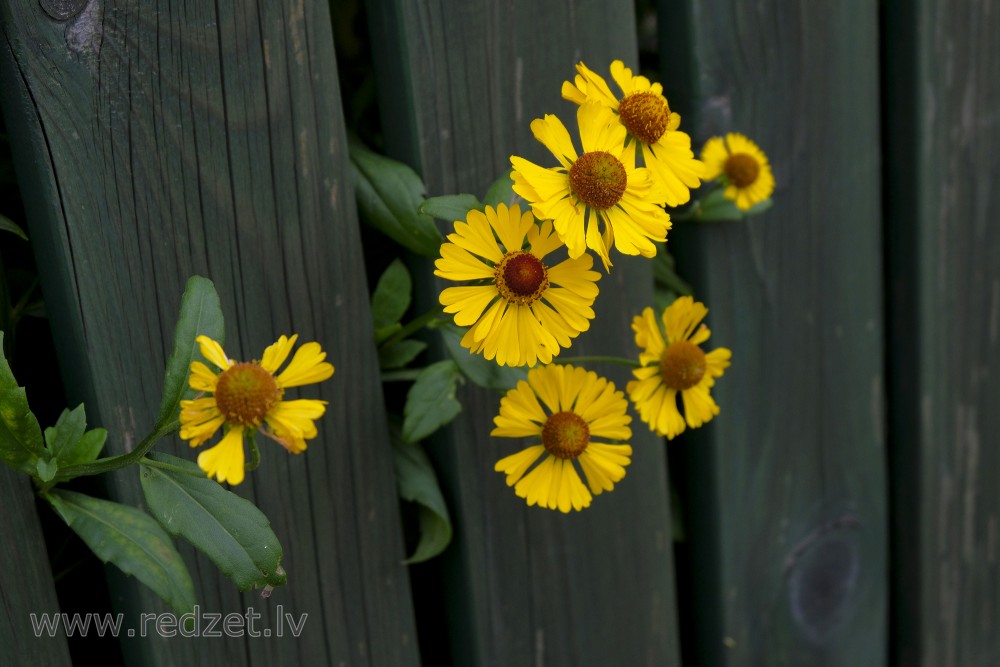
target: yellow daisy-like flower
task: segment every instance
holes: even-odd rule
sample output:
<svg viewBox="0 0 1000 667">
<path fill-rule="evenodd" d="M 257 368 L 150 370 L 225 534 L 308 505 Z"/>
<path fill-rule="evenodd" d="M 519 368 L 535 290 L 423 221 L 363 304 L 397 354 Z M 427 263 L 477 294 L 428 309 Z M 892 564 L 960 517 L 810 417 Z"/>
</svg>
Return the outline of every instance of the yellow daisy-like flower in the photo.
<svg viewBox="0 0 1000 667">
<path fill-rule="evenodd" d="M 334 374 L 334 366 L 325 360 L 326 354 L 316 342 L 306 343 L 299 348 L 286 368 L 281 373 L 275 374 L 288 357 L 297 339 L 297 334 L 289 338 L 283 335 L 265 350 L 261 361 L 238 362 L 227 357 L 219 343 L 204 335 L 197 337 L 202 355 L 222 372 L 215 372 L 199 360 L 191 363 L 189 385 L 194 390 L 213 395 L 180 401 L 180 436 L 196 448 L 212 437 L 221 427 L 225 427 L 225 434 L 220 443 L 198 455 L 198 466 L 211 477 L 235 485 L 244 480 L 244 433 L 256 430 L 273 439 L 292 453 L 298 454 L 306 449 L 306 440 L 317 436 L 315 421 L 324 414 L 328 402 L 314 399 L 282 400 L 285 389 L 326 380 Z"/>
<path fill-rule="evenodd" d="M 589 246 L 601 258 L 606 270 L 610 267 L 609 252 L 612 245 L 624 254 L 652 257 L 656 254 L 655 242 L 663 242 L 671 225 L 669 216 L 663 209 L 665 198 L 646 168 L 635 168 L 635 143 L 626 144 L 626 131 L 610 109 L 595 102 L 582 105 L 578 110 L 577 118 L 584 153 L 578 155 L 567 130 L 560 120 L 551 114 L 533 121 L 531 127 L 534 137 L 551 151 L 562 166 L 546 169 L 520 157 L 511 155 L 513 191 L 530 203 L 535 215 L 544 220 L 552 220 L 556 231 L 568 248 L 570 257 L 581 257 Z"/>
<path fill-rule="evenodd" d="M 672 207 L 689 202 L 690 190 L 699 187 L 705 173 L 705 167 L 692 153 L 690 136 L 678 129 L 682 118 L 671 110 L 659 83 L 652 83 L 645 76 L 633 76 L 620 59 L 610 65 L 610 73 L 623 94 L 620 99 L 612 93 L 605 79 L 586 67 L 582 62 L 578 64 L 574 83 L 563 82 L 562 93 L 563 98 L 581 105 L 589 101 L 595 101 L 614 110 L 620 122 L 640 145 L 643 162 L 663 189 L 666 204 Z"/>
<path fill-rule="evenodd" d="M 631 445 L 597 442 L 591 439 L 627 441 L 632 435 L 626 401 L 621 391 L 616 391 L 613 383 L 581 368 L 556 364 L 535 369 L 501 400 L 499 414 L 494 419 L 493 436 L 519 438 L 528 437 L 539 438 L 542 442 L 499 460 L 494 469 L 506 475 L 506 482 L 529 506 L 536 505 L 568 513 L 570 509 L 581 510 L 591 504 L 592 496 L 610 490 L 624 477 L 632 452 Z M 582 469 L 586 485 L 579 474 Z"/>
<path fill-rule="evenodd" d="M 701 159 L 705 162 L 707 169 L 705 179 L 710 180 L 724 175 L 726 185 L 724 196 L 733 201 L 740 210 L 747 210 L 756 204 L 769 198 L 774 191 L 775 181 L 767 157 L 755 143 L 740 133 L 728 133 L 724 137 L 714 137 L 708 140 L 702 150 Z"/>
<path fill-rule="evenodd" d="M 466 222 L 455 221 L 455 230 L 441 247 L 441 258 L 435 261 L 435 275 L 452 281 L 473 281 L 468 285 L 446 288 L 439 294 L 446 313 L 454 313 L 456 324 L 470 327 L 460 343 L 472 353 L 480 353 L 501 365 L 518 366 L 548 363 L 581 332 L 586 331 L 595 315 L 592 306 L 599 291 L 596 282 L 601 275 L 591 270 L 594 260 L 588 255 L 563 261 L 551 267 L 543 263 L 543 258 L 562 245 L 549 222 L 537 225 L 530 211 L 522 215 L 519 205 L 508 207 L 501 203 L 496 210 L 487 205 L 484 213 L 474 209 L 468 213 Z"/>
<path fill-rule="evenodd" d="M 696 428 L 711 420 L 720 410 L 710 394 L 710 389 L 730 364 L 731 352 L 725 348 L 718 348 L 706 354 L 699 346 L 710 337 L 710 330 L 703 324 L 699 325 L 708 311 L 704 304 L 682 295 L 661 314 L 666 336 L 665 342 L 652 309 L 647 307 L 632 323 L 636 344 L 643 349 L 639 357 L 641 367 L 632 371 L 635 379 L 628 383 L 626 390 L 644 422 L 655 432 L 670 439 L 684 431 L 685 425 Z M 685 412 L 682 417 L 677 405 L 677 393 L 682 397 Z"/>
</svg>

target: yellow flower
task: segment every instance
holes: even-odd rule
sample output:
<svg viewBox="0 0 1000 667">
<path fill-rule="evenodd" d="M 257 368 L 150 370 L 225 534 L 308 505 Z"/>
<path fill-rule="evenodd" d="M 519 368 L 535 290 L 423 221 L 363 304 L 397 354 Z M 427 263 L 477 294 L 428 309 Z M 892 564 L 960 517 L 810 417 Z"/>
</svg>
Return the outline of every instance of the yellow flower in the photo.
<svg viewBox="0 0 1000 667">
<path fill-rule="evenodd" d="M 708 140 L 702 150 L 701 158 L 708 168 L 704 179 L 709 180 L 723 175 L 726 186 L 724 193 L 725 197 L 734 201 L 737 208 L 746 211 L 756 204 L 769 198 L 774 191 L 775 181 L 767 157 L 756 144 L 741 134 L 729 133 L 724 137 L 714 137 Z"/>
<path fill-rule="evenodd" d="M 220 443 L 198 455 L 198 465 L 210 476 L 234 485 L 243 482 L 245 469 L 243 440 L 245 432 L 257 430 L 276 441 L 292 453 L 300 453 L 306 449 L 306 440 L 317 436 L 314 422 L 324 414 L 328 402 L 314 399 L 282 400 L 285 389 L 326 380 L 334 373 L 334 366 L 325 360 L 326 354 L 316 342 L 306 343 L 300 347 L 287 367 L 279 374 L 275 374 L 288 357 L 297 339 L 297 334 L 289 338 L 283 335 L 265 350 L 261 361 L 239 362 L 228 358 L 217 342 L 203 335 L 196 338 L 202 355 L 222 372 L 217 373 L 200 361 L 192 362 L 189 386 L 194 390 L 213 395 L 180 401 L 180 436 L 194 447 L 201 445 L 224 426 L 225 434 Z"/>
<path fill-rule="evenodd" d="M 636 344 L 643 349 L 639 357 L 641 367 L 632 371 L 636 379 L 629 382 L 626 389 L 642 420 L 660 435 L 671 439 L 685 430 L 685 422 L 692 428 L 697 428 L 711 420 L 720 410 L 710 394 L 710 389 L 730 364 L 731 351 L 722 347 L 705 354 L 698 345 L 710 338 L 710 331 L 704 324 L 698 325 L 708 312 L 706 306 L 684 295 L 673 302 L 663 313 L 662 320 L 666 334 L 665 343 L 651 307 L 632 320 Z M 683 399 L 684 417 L 678 409 L 677 400 L 678 391 Z"/>
<path fill-rule="evenodd" d="M 627 441 L 632 435 L 626 402 L 622 391 L 616 391 L 613 383 L 581 368 L 555 364 L 530 370 L 526 381 L 522 381 L 501 400 L 499 414 L 494 419 L 493 436 L 517 438 L 532 437 L 542 442 L 500 460 L 495 466 L 496 471 L 505 473 L 507 486 L 514 486 L 516 494 L 532 505 L 557 509 L 565 513 L 590 506 L 593 496 L 612 489 L 624 476 L 633 450 L 630 445 L 596 442 L 592 439 Z M 586 478 L 585 486 L 574 463 L 575 459 Z"/>
<path fill-rule="evenodd" d="M 562 166 L 546 169 L 520 157 L 512 156 L 514 191 L 530 203 L 534 212 L 540 219 L 553 221 L 556 232 L 568 248 L 570 258 L 581 257 L 589 247 L 599 255 L 606 270 L 611 266 L 608 254 L 612 244 L 623 254 L 653 257 L 656 253 L 655 241 L 664 241 L 672 222 L 662 207 L 665 199 L 646 168 L 635 168 L 634 142 L 625 146 L 626 130 L 617 121 L 611 110 L 597 103 L 587 103 L 578 108 L 577 118 L 584 154 L 578 155 L 565 126 L 555 116 L 547 115 L 530 123 L 535 138 L 549 149 Z"/>
<path fill-rule="evenodd" d="M 595 101 L 614 110 L 618 119 L 640 146 L 642 159 L 664 191 L 666 205 L 673 207 L 689 202 L 690 190 L 700 186 L 700 179 L 704 178 L 705 166 L 693 156 L 690 136 L 678 130 L 681 119 L 679 115 L 671 111 L 660 83 L 651 83 L 646 77 L 633 75 L 620 59 L 610 65 L 610 73 L 624 95 L 620 99 L 613 94 L 604 78 L 587 68 L 582 62 L 578 64 L 574 83 L 563 82 L 562 93 L 563 98 L 581 105 L 589 101 Z"/>
<path fill-rule="evenodd" d="M 470 327 L 460 343 L 472 353 L 481 353 L 501 365 L 518 366 L 548 363 L 581 332 L 586 331 L 595 315 L 591 307 L 599 291 L 596 282 L 601 275 L 591 270 L 594 260 L 588 255 L 549 266 L 541 261 L 561 244 L 548 221 L 539 228 L 530 212 L 521 214 L 520 207 L 500 204 L 497 209 L 487 206 L 484 212 L 470 210 L 466 222 L 455 221 L 455 230 L 441 247 L 441 258 L 435 261 L 435 275 L 453 281 L 473 281 L 467 285 L 445 288 L 439 296 L 446 313 L 454 313 L 456 324 Z"/>
</svg>

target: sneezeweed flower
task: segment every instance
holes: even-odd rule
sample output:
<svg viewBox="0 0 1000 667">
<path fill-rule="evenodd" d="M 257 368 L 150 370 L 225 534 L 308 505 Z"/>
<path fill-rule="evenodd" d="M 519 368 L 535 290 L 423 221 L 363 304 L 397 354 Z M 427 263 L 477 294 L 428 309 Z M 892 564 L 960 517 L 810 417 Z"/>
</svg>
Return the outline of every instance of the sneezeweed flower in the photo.
<svg viewBox="0 0 1000 667">
<path fill-rule="evenodd" d="M 567 512 L 589 507 L 593 496 L 610 490 L 624 477 L 632 452 L 631 445 L 600 442 L 596 440 L 628 441 L 631 437 L 630 421 L 623 393 L 616 390 L 614 384 L 585 369 L 554 364 L 530 370 L 526 381 L 522 381 L 501 400 L 499 414 L 494 419 L 493 436 L 518 438 L 531 437 L 542 441 L 496 463 L 495 470 L 506 474 L 506 482 L 528 504 Z M 574 462 L 578 463 L 586 479 L 586 486 Z"/>
<path fill-rule="evenodd" d="M 595 102 L 581 105 L 577 114 L 583 153 L 578 154 L 564 125 L 553 114 L 531 122 L 531 129 L 536 139 L 548 148 L 560 163 L 560 167 L 544 168 L 520 157 L 512 156 L 514 192 L 529 202 L 538 219 L 552 220 L 556 231 L 574 259 L 583 255 L 588 247 L 598 254 L 606 270 L 611 266 L 609 252 L 612 245 L 624 254 L 652 257 L 656 254 L 655 242 L 663 242 L 671 225 L 669 215 L 662 209 L 666 199 L 646 168 L 635 168 L 635 143 L 626 146 L 626 131 L 610 109 Z"/>
<path fill-rule="evenodd" d="M 197 337 L 202 355 L 222 372 L 214 371 L 200 361 L 192 362 L 189 385 L 192 389 L 212 395 L 181 401 L 180 436 L 195 448 L 210 439 L 221 428 L 225 429 L 222 441 L 198 455 L 198 466 L 212 478 L 235 485 L 243 482 L 245 469 L 244 435 L 258 431 L 279 443 L 290 452 L 297 454 L 306 449 L 306 440 L 317 436 L 315 421 L 324 414 L 328 402 L 314 399 L 283 400 L 284 391 L 288 388 L 327 380 L 334 372 L 334 366 L 325 360 L 326 354 L 315 341 L 302 345 L 282 373 L 276 373 L 288 357 L 297 339 L 297 334 L 289 338 L 283 335 L 265 350 L 261 361 L 239 362 L 228 358 L 219 343 L 204 335 Z"/>
<path fill-rule="evenodd" d="M 755 143 L 740 133 L 727 133 L 724 138 L 714 137 L 708 140 L 702 150 L 701 157 L 707 168 L 705 179 L 710 180 L 721 176 L 726 187 L 724 193 L 725 197 L 733 201 L 740 210 L 746 211 L 756 204 L 769 198 L 774 191 L 775 181 L 767 157 Z"/>
<path fill-rule="evenodd" d="M 672 207 L 689 202 L 690 190 L 699 187 L 705 173 L 705 167 L 692 153 L 690 136 L 679 130 L 681 117 L 671 110 L 660 83 L 652 83 L 645 76 L 633 76 L 620 59 L 610 65 L 610 74 L 622 92 L 621 99 L 611 91 L 605 79 L 585 66 L 582 62 L 578 64 L 574 83 L 563 82 L 562 95 L 565 99 L 581 105 L 589 101 L 595 101 L 613 110 L 618 120 L 641 148 L 640 153 L 643 163 L 663 189 L 666 204 Z"/>
<path fill-rule="evenodd" d="M 592 306 L 599 291 L 596 282 L 601 275 L 591 270 L 594 260 L 588 255 L 549 266 L 542 261 L 562 244 L 547 221 L 539 227 L 530 212 L 521 213 L 520 207 L 501 204 L 495 209 L 487 205 L 485 212 L 471 210 L 465 222 L 455 221 L 455 230 L 441 247 L 441 256 L 435 263 L 435 275 L 453 281 L 469 281 L 473 284 L 445 288 L 439 296 L 446 313 L 454 313 L 456 325 L 470 327 L 460 343 L 472 353 L 479 353 L 503 366 L 535 366 L 536 362 L 548 363 L 580 333 L 587 330 L 595 315 Z"/>
<path fill-rule="evenodd" d="M 632 371 L 636 379 L 629 382 L 626 389 L 642 420 L 655 432 L 670 439 L 684 431 L 686 425 L 694 429 L 711 420 L 720 410 L 710 394 L 710 389 L 730 364 L 731 351 L 722 347 L 706 353 L 698 346 L 710 337 L 710 330 L 701 322 L 708 312 L 706 307 L 688 296 L 682 296 L 674 301 L 661 315 L 666 337 L 665 341 L 651 307 L 646 308 L 641 315 L 634 318 L 632 326 L 636 343 L 642 350 L 639 357 L 641 367 Z M 681 394 L 684 410 L 683 417 L 677 406 L 677 394 Z"/>
</svg>

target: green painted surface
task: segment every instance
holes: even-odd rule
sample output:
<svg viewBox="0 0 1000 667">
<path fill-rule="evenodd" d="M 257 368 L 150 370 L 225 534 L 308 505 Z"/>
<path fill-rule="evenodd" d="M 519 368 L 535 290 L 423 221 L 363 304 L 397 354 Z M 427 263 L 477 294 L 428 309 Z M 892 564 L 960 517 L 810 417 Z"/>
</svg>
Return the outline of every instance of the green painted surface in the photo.
<svg viewBox="0 0 1000 667">
<path fill-rule="evenodd" d="M 633 423 L 635 455 L 624 480 L 584 512 L 567 516 L 524 504 L 493 470 L 494 463 L 512 450 L 512 441 L 489 438 L 500 395 L 469 386 L 463 393 L 463 412 L 446 434 L 427 447 L 440 469 L 455 525 L 455 541 L 440 565 L 446 610 L 436 625 L 446 628 L 455 665 L 678 665 L 670 522 L 664 445 L 636 419 Z M 368 2 L 384 129 L 389 153 L 412 164 L 423 176 L 432 195 L 471 191 L 481 196 L 515 153 L 539 162 L 551 159 L 530 133 L 529 122 L 547 113 L 557 113 L 575 133 L 575 106 L 559 97 L 561 82 L 572 77 L 577 60 L 605 68 L 616 57 L 635 63 L 636 52 L 632 3 L 574 2 L 566 3 L 416 2 Z M 593 327 L 562 355 L 599 354 L 636 355 L 629 323 L 651 300 L 651 268 L 647 260 L 621 258 L 601 281 Z M 429 303 L 437 300 L 438 285 L 427 262 L 414 274 Z M 629 374 L 623 368 L 591 365 L 623 388 Z"/>
<path fill-rule="evenodd" d="M 4 58 L 4 103 L 29 217 L 30 230 L 72 403 L 84 399 L 93 422 L 110 429 L 109 448 L 116 454 L 134 445 L 153 422 L 183 283 L 192 272 L 214 280 L 227 317 L 227 353 L 241 359 L 257 357 L 279 334 L 296 332 L 323 345 L 338 370 L 331 381 L 301 392 L 331 402 L 306 455 L 294 457 L 262 441 L 263 464 L 239 489 L 269 516 L 284 548 L 289 584 L 264 601 L 255 593 L 241 594 L 205 559 L 186 551 L 203 611 L 243 613 L 250 605 L 263 615 L 260 627 L 277 628 L 277 612 L 309 616 L 300 638 L 268 639 L 126 640 L 125 659 L 135 664 L 415 664 L 417 651 L 389 446 L 371 329 L 341 115 L 328 8 L 324 2 L 192 3 L 90 2 L 68 20 L 54 20 L 37 1 L 17 0 L 0 7 Z M 134 583 L 112 574 L 114 602 L 128 615 L 164 610 L 161 604 Z M 138 473 L 112 475 L 112 493 L 127 502 L 139 502 Z M 176 440 L 164 447 L 188 459 L 195 454 Z"/>
<path fill-rule="evenodd" d="M 1000 463 L 996 442 L 1000 427 L 1000 236 L 996 224 L 1000 164 L 997 160 L 1000 50 L 996 39 L 1000 17 L 991 3 L 971 0 L 949 4 L 930 0 L 916 3 L 888 2 L 883 34 L 887 56 L 886 116 L 903 119 L 891 125 L 887 134 L 888 240 L 894 306 L 890 323 L 893 421 L 894 596 L 893 631 L 896 665 L 983 667 L 1000 663 L 1000 639 L 996 631 L 1000 610 L 1000 573 L 997 552 L 1000 494 L 996 481 Z"/>
<path fill-rule="evenodd" d="M 661 76 L 669 100 L 699 147 L 711 135 L 734 131 L 750 135 L 769 156 L 778 183 L 772 211 L 744 223 L 720 223 L 676 229 L 672 244 L 681 274 L 691 280 L 696 298 L 705 302 L 713 335 L 708 347 L 725 346 L 733 350 L 732 366 L 712 391 L 722 412 L 705 430 L 682 437 L 689 518 L 685 526 L 693 554 L 693 622 L 699 665 L 879 665 L 886 661 L 888 577 L 884 407 L 877 6 L 871 1 L 840 3 L 660 3 Z"/>
</svg>

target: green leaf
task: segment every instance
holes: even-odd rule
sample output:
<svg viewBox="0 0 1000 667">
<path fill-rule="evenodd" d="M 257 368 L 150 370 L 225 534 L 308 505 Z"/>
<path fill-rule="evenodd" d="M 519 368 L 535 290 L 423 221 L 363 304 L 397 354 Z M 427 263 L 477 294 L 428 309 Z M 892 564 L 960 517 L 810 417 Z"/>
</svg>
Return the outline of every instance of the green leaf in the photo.
<svg viewBox="0 0 1000 667">
<path fill-rule="evenodd" d="M 38 478 L 41 482 L 49 482 L 54 478 L 59 468 L 58 463 L 54 460 L 45 460 L 40 458 L 36 460 L 36 470 Z"/>
<path fill-rule="evenodd" d="M 452 540 L 452 527 L 448 510 L 439 486 L 435 472 L 420 443 L 405 444 L 394 436 L 392 441 L 394 466 L 398 493 L 401 499 L 419 504 L 418 514 L 420 529 L 420 538 L 413 554 L 407 559 L 406 563 L 415 563 L 425 561 L 441 553 Z"/>
<path fill-rule="evenodd" d="M 44 442 L 42 432 L 37 420 L 29 408 L 25 390 L 17 384 L 5 356 L 0 352 L 0 460 L 13 468 L 32 475 L 37 474 L 36 461 L 44 454 Z M 0 331 L 0 350 L 2 350 L 4 334 Z"/>
<path fill-rule="evenodd" d="M 419 176 L 408 166 L 368 150 L 357 140 L 349 139 L 351 175 L 357 201 L 363 220 L 405 247 L 423 256 L 437 257 L 443 239 L 431 217 L 419 212 L 419 206 L 424 200 L 425 187 Z"/>
<path fill-rule="evenodd" d="M 411 443 L 423 439 L 455 418 L 461 411 L 461 405 L 455 398 L 456 385 L 459 378 L 459 369 L 454 361 L 444 360 L 431 365 L 423 369 L 408 392 L 404 410 L 404 421 L 402 431 L 403 442 Z"/>
<path fill-rule="evenodd" d="M 86 417 L 83 404 L 79 404 L 74 410 L 64 410 L 53 427 L 46 428 L 44 433 L 46 448 L 53 457 L 61 459 L 62 452 L 76 443 L 83 435 L 86 429 Z"/>
<path fill-rule="evenodd" d="M 725 197 L 723 188 L 717 188 L 700 200 L 699 205 L 700 209 L 696 219 L 703 222 L 730 221 L 740 221 L 748 217 L 758 215 L 772 208 L 773 202 L 770 198 L 759 202 L 746 211 L 740 210 L 733 201 Z"/>
<path fill-rule="evenodd" d="M 196 338 L 200 335 L 206 335 L 222 345 L 224 341 L 224 321 L 219 297 L 212 282 L 200 276 L 192 276 L 188 281 L 182 298 L 178 320 L 175 330 L 173 351 L 166 364 L 160 412 L 156 425 L 157 430 L 177 419 L 181 399 L 193 397 L 194 393 L 189 387 L 188 382 L 191 363 L 196 360 L 203 360 Z"/>
<path fill-rule="evenodd" d="M 88 431 L 60 456 L 59 461 L 63 466 L 67 466 L 88 463 L 96 460 L 104 446 L 108 433 L 106 429 L 98 428 Z"/>
<path fill-rule="evenodd" d="M 149 464 L 140 464 L 141 483 L 150 512 L 170 534 L 183 537 L 205 554 L 243 591 L 266 586 L 276 587 L 287 583 L 287 577 L 281 566 L 282 548 L 265 515 L 251 502 L 227 490 L 209 478 L 191 461 L 163 454 L 154 454 L 152 460 L 167 464 L 170 470 Z"/>
<path fill-rule="evenodd" d="M 184 563 L 169 537 L 154 519 L 136 508 L 70 491 L 57 489 L 49 492 L 44 497 L 67 524 L 103 562 L 111 562 L 127 574 L 134 576 L 151 589 L 178 613 L 189 613 L 196 603 L 192 580 Z"/>
<path fill-rule="evenodd" d="M 24 231 L 15 223 L 7 217 L 0 214 L 0 230 L 10 232 L 18 236 L 28 242 L 28 237 Z"/>
<path fill-rule="evenodd" d="M 384 271 L 377 284 L 372 297 L 372 314 L 375 331 L 383 330 L 399 323 L 410 304 L 411 299 L 412 285 L 410 275 L 404 263 L 398 257 Z"/>
<path fill-rule="evenodd" d="M 406 339 L 378 349 L 380 368 L 383 370 L 389 370 L 403 367 L 409 363 L 427 347 L 427 344 L 421 341 L 412 339 Z"/>
<path fill-rule="evenodd" d="M 449 352 L 464 376 L 478 386 L 499 391 L 506 391 L 516 386 L 519 381 L 526 379 L 527 368 L 501 366 L 479 354 L 473 354 L 466 348 L 461 345 L 461 341 L 467 330 L 452 324 L 447 324 L 439 328 Z"/>
<path fill-rule="evenodd" d="M 513 189 L 513 181 L 511 175 L 511 170 L 509 170 L 494 182 L 489 188 L 484 199 L 484 204 L 492 206 L 496 208 L 499 203 L 503 203 L 509 206 L 513 203 L 515 196 Z"/>
<path fill-rule="evenodd" d="M 456 194 L 429 198 L 422 203 L 419 208 L 420 212 L 450 223 L 457 221 L 465 221 L 470 210 L 483 210 L 484 206 L 476 197 L 470 194 Z"/>
</svg>

